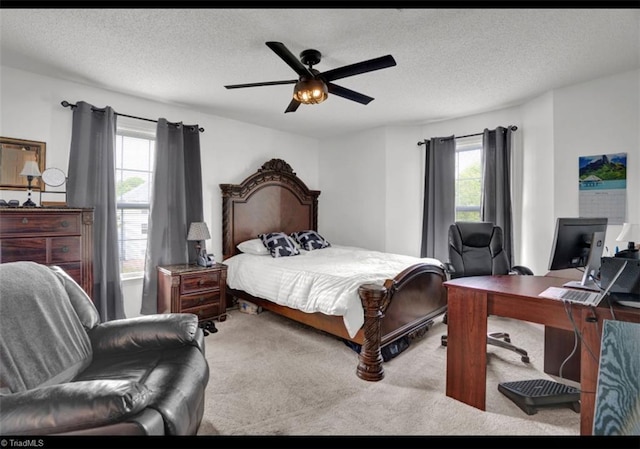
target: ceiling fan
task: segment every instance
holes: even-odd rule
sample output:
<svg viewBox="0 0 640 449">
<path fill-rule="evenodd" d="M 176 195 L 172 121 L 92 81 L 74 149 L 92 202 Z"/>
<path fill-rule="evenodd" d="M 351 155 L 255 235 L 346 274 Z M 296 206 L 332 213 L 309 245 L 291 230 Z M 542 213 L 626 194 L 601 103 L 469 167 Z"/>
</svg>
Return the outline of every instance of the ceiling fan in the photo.
<svg viewBox="0 0 640 449">
<path fill-rule="evenodd" d="M 287 84 L 295 84 L 293 98 L 284 113 L 296 111 L 301 103 L 308 104 L 315 104 L 320 103 L 326 99 L 329 93 L 366 105 L 371 102 L 374 98 L 334 84 L 333 81 L 347 77 L 395 66 L 396 62 L 392 56 L 388 55 L 348 65 L 323 72 L 317 70 L 312 67 L 321 61 L 321 53 L 313 49 L 304 50 L 300 54 L 300 61 L 289 51 L 283 43 L 270 41 L 265 43 L 300 76 L 297 80 L 286 80 L 244 84 L 228 85 L 223 87 L 230 89 Z"/>
</svg>

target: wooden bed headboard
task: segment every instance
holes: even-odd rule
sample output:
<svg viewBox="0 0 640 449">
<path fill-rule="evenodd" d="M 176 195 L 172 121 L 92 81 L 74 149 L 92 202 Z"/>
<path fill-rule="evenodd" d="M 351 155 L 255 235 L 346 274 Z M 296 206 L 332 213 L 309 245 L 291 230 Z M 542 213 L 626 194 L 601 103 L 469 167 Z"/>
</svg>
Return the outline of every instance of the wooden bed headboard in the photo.
<svg viewBox="0 0 640 449">
<path fill-rule="evenodd" d="M 236 246 L 240 242 L 256 238 L 260 233 L 281 232 L 290 233 L 309 229 L 317 231 L 318 201 L 320 191 L 310 190 L 302 180 L 297 177 L 290 165 L 283 160 L 274 158 L 266 162 L 253 174 L 239 184 L 220 184 L 222 195 L 222 224 L 223 260 L 239 253 Z"/>
</svg>

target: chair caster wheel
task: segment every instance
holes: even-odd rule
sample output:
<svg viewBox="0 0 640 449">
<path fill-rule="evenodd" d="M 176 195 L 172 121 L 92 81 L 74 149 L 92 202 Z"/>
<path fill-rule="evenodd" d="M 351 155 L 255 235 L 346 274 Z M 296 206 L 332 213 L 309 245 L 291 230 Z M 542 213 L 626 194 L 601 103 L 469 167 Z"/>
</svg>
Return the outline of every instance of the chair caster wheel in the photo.
<svg viewBox="0 0 640 449">
<path fill-rule="evenodd" d="M 446 347 L 447 345 L 447 338 L 446 336 L 442 336 L 441 339 L 441 345 Z"/>
<path fill-rule="evenodd" d="M 521 359 L 523 363 L 530 363 L 530 360 L 528 356 L 522 356 Z"/>
</svg>

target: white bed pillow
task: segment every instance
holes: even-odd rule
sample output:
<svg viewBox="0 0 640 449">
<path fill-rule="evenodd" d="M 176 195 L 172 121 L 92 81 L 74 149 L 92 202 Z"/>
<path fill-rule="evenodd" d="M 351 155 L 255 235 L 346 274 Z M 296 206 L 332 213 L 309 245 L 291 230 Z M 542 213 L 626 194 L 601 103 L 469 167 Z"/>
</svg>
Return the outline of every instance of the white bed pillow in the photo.
<svg viewBox="0 0 640 449">
<path fill-rule="evenodd" d="M 243 253 L 257 255 L 270 255 L 270 251 L 266 248 L 261 239 L 258 238 L 249 240 L 241 242 L 237 246 L 238 250 L 239 250 Z"/>
</svg>

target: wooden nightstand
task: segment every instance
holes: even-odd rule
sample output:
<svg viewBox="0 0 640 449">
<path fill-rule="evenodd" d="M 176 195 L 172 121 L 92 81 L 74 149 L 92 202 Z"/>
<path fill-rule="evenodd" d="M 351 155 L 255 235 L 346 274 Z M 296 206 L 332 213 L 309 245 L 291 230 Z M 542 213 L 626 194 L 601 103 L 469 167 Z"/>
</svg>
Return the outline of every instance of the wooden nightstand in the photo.
<svg viewBox="0 0 640 449">
<path fill-rule="evenodd" d="M 227 265 L 217 263 L 210 267 L 201 267 L 194 264 L 181 264 L 158 266 L 158 313 L 192 313 L 198 316 L 200 326 L 211 332 L 216 332 L 213 320 L 225 321 L 226 317 L 226 287 Z"/>
</svg>

